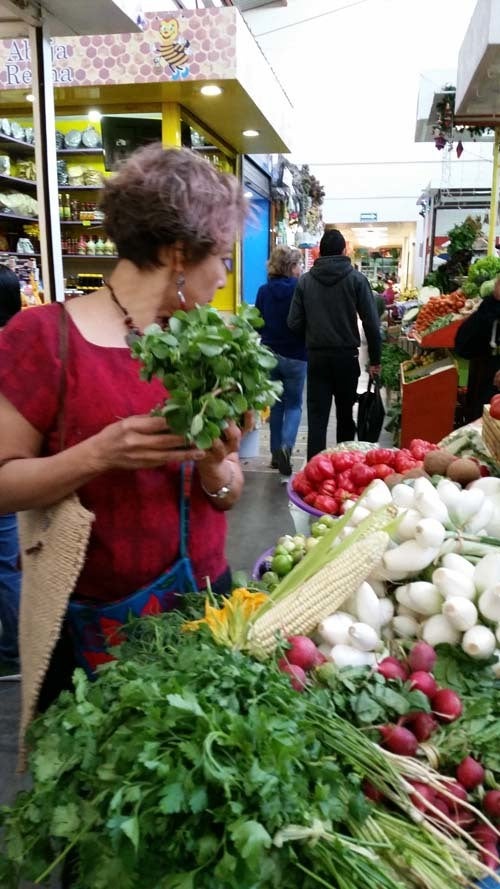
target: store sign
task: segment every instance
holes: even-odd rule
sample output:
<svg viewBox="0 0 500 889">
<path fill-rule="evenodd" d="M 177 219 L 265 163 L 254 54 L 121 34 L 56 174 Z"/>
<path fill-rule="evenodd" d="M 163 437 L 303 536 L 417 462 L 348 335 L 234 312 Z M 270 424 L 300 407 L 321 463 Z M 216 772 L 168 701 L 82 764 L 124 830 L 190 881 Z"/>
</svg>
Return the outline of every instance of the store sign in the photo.
<svg viewBox="0 0 500 889">
<path fill-rule="evenodd" d="M 228 78 L 234 75 L 236 68 L 236 8 L 225 7 L 185 11 L 178 14 L 164 13 L 146 14 L 144 32 L 109 35 L 89 35 L 51 40 L 52 74 L 54 85 L 85 86 Z M 32 66 L 29 39 L 0 40 L 0 89 L 24 89 L 32 84 Z"/>
<path fill-rule="evenodd" d="M 378 214 L 376 213 L 361 213 L 360 216 L 360 222 L 377 222 L 378 218 Z"/>
</svg>

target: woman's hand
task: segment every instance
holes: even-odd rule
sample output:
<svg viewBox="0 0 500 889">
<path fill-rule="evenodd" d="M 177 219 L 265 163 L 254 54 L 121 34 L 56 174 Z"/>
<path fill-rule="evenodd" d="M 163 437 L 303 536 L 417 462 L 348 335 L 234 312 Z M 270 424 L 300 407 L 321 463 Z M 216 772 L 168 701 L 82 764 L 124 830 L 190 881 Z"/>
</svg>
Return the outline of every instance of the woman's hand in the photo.
<svg viewBox="0 0 500 889">
<path fill-rule="evenodd" d="M 113 469 L 122 469 L 133 470 L 160 467 L 169 462 L 199 461 L 206 458 L 207 452 L 193 447 L 186 447 L 186 440 L 183 436 L 172 434 L 168 431 L 164 418 L 138 415 L 124 419 L 109 425 L 87 441 L 93 455 L 96 471 L 103 472 Z"/>
</svg>

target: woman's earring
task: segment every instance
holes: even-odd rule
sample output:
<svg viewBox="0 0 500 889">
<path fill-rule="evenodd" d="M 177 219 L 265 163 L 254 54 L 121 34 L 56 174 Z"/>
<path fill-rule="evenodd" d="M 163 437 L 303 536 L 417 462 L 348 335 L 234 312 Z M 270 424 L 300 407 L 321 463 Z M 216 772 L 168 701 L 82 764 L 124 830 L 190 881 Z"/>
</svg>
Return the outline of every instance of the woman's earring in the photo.
<svg viewBox="0 0 500 889">
<path fill-rule="evenodd" d="M 185 278 L 183 274 L 180 274 L 177 279 L 177 295 L 181 308 L 184 308 L 186 305 L 186 300 L 182 288 L 185 283 Z"/>
</svg>

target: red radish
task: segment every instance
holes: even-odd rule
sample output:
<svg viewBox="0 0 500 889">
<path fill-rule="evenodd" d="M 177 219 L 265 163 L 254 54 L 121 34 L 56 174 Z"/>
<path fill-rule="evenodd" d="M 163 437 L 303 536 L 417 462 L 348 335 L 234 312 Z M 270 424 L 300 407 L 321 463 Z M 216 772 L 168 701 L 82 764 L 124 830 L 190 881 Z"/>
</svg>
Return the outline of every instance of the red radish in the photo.
<svg viewBox="0 0 500 889">
<path fill-rule="evenodd" d="M 433 801 L 433 804 L 436 809 L 438 809 L 439 813 L 446 818 L 450 818 L 450 813 L 449 808 L 443 798 L 436 797 Z M 436 813 L 432 812 L 429 814 L 433 815 Z"/>
<path fill-rule="evenodd" d="M 485 771 L 482 765 L 471 757 L 467 755 L 459 765 L 456 772 L 456 776 L 459 782 L 468 790 L 472 790 L 479 786 L 484 781 Z"/>
<path fill-rule="evenodd" d="M 399 679 L 404 680 L 408 677 L 408 672 L 405 665 L 400 661 L 393 657 L 387 657 L 378 663 L 377 667 L 377 671 L 383 675 L 385 679 Z"/>
<path fill-rule="evenodd" d="M 409 680 L 412 688 L 420 691 L 431 699 L 436 692 L 438 687 L 434 676 L 430 673 L 421 670 L 410 673 Z"/>
<path fill-rule="evenodd" d="M 481 852 L 481 859 L 484 865 L 492 870 L 496 870 L 499 864 L 499 860 L 496 843 L 491 844 L 485 844 Z"/>
<path fill-rule="evenodd" d="M 437 656 L 433 648 L 428 643 L 421 641 L 414 645 L 408 656 L 408 662 L 412 672 L 419 671 L 431 672 L 435 664 Z"/>
<path fill-rule="evenodd" d="M 468 800 L 467 792 L 463 786 L 456 781 L 451 781 L 444 784 L 447 794 L 438 791 L 436 795 L 438 798 L 443 799 L 447 806 L 454 815 L 458 815 L 458 813 L 463 811 L 463 807 L 459 804 Z M 451 797 L 447 795 L 451 793 Z"/>
<path fill-rule="evenodd" d="M 431 702 L 434 713 L 443 721 L 447 722 L 451 722 L 457 719 L 461 716 L 463 707 L 460 697 L 452 690 L 444 688 L 437 691 L 433 696 Z"/>
<path fill-rule="evenodd" d="M 483 799 L 483 809 L 489 816 L 495 819 L 500 819 L 500 790 L 488 790 Z"/>
<path fill-rule="evenodd" d="M 383 798 L 383 794 L 372 784 L 368 781 L 366 779 L 363 783 L 363 791 L 366 797 L 372 801 L 376 803 L 380 802 Z"/>
<path fill-rule="evenodd" d="M 285 658 L 289 664 L 301 667 L 303 670 L 307 671 L 316 665 L 318 652 L 317 646 L 309 637 L 301 635 L 287 637 L 287 641 L 291 647 L 285 653 Z"/>
<path fill-rule="evenodd" d="M 410 795 L 413 804 L 419 811 L 423 811 L 427 810 L 429 802 L 434 804 L 435 799 L 435 795 L 432 789 L 428 785 L 414 781 L 410 781 L 414 790 Z"/>
<path fill-rule="evenodd" d="M 290 664 L 285 661 L 281 661 L 279 664 L 280 671 L 288 674 L 290 678 L 290 682 L 293 688 L 297 691 L 304 691 L 307 679 L 305 671 L 299 666 L 294 664 Z"/>
<path fill-rule="evenodd" d="M 452 813 L 451 817 L 455 824 L 464 829 L 469 829 L 474 822 L 474 815 L 468 810 L 462 807 L 455 807 L 455 811 Z"/>
<path fill-rule="evenodd" d="M 314 665 L 315 668 L 320 666 L 323 664 L 328 662 L 328 659 L 318 648 L 315 660 Z"/>
<path fill-rule="evenodd" d="M 416 754 L 418 747 L 418 742 L 414 734 L 409 730 L 401 726 L 388 725 L 380 727 L 379 731 L 382 734 L 384 746 L 392 752 L 399 755 L 412 756 Z"/>
<path fill-rule="evenodd" d="M 481 845 L 485 846 L 491 844 L 496 845 L 498 838 L 498 834 L 493 827 L 483 823 L 478 823 L 471 829 L 471 834 Z"/>
<path fill-rule="evenodd" d="M 438 724 L 433 714 L 421 712 L 411 717 L 410 723 L 410 727 L 419 742 L 423 742 L 429 739 L 437 728 Z"/>
</svg>

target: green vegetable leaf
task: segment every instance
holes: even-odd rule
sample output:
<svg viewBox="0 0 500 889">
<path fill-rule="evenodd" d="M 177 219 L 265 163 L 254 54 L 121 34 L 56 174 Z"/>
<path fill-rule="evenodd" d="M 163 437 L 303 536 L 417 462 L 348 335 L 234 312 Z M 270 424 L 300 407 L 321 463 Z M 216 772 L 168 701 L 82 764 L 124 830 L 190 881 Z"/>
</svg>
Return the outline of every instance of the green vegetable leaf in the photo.
<svg viewBox="0 0 500 889">
<path fill-rule="evenodd" d="M 77 832 L 80 825 L 80 817 L 77 805 L 74 803 L 67 803 L 69 804 L 56 806 L 53 813 L 50 829 L 54 836 L 71 838 L 73 834 Z"/>
<path fill-rule="evenodd" d="M 264 849 L 269 849 L 272 844 L 272 838 L 262 824 L 252 820 L 240 822 L 229 829 L 236 847 L 244 859 L 247 859 L 253 866 L 257 865 L 262 855 Z"/>
</svg>

